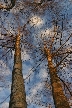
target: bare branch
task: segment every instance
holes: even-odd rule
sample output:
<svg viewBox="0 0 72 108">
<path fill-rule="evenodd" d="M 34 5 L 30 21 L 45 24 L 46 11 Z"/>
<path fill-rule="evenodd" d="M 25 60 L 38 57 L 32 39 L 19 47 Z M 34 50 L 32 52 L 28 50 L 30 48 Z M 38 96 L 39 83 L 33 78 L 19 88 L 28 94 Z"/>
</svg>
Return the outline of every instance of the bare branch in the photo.
<svg viewBox="0 0 72 108">
<path fill-rule="evenodd" d="M 66 53 L 71 54 L 72 54 L 72 51 L 66 51 L 68 52 L 59 53 L 59 52 L 54 54 L 54 52 L 52 56 L 55 57 L 55 56 L 59 56 L 64 54 L 68 54 Z"/>
<path fill-rule="evenodd" d="M 42 63 L 42 62 L 46 57 L 44 57 L 42 60 L 40 60 L 41 63 L 38 64 L 36 67 L 34 67 L 29 72 L 32 71 L 24 80 L 28 79 L 31 75 L 37 69 L 37 67 L 39 67 L 40 64 Z M 34 69 L 34 70 L 33 70 Z M 32 70 L 33 70 L 33 71 Z"/>
<path fill-rule="evenodd" d="M 68 90 L 71 96 L 72 96 L 72 92 L 70 91 L 68 86 L 67 85 L 64 81 L 65 80 L 63 80 L 59 77 L 58 77 L 64 84 Z"/>
<path fill-rule="evenodd" d="M 11 51 L 11 49 L 9 50 L 3 55 L 2 56 L 1 58 L 5 56 L 6 56 L 7 53 Z"/>
<path fill-rule="evenodd" d="M 69 54 L 68 54 L 57 64 L 56 65 L 57 68 L 63 61 Z"/>
<path fill-rule="evenodd" d="M 57 53 L 66 43 L 70 38 L 71 36 L 72 38 L 72 33 L 71 33 L 67 40 L 57 49 L 55 53 Z"/>
<path fill-rule="evenodd" d="M 10 94 L 1 102 L 0 103 L 0 104 L 4 103 L 10 96 Z"/>
</svg>

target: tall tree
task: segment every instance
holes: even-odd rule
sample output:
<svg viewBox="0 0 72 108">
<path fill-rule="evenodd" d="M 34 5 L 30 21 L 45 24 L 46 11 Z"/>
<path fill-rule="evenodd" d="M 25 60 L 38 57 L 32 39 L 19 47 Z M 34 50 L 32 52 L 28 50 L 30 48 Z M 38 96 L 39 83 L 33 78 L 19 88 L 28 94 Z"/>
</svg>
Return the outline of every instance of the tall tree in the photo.
<svg viewBox="0 0 72 108">
<path fill-rule="evenodd" d="M 66 97 L 65 96 L 63 92 L 62 86 L 59 78 L 57 74 L 57 67 L 55 67 L 52 61 L 53 61 L 53 57 L 51 51 L 52 50 L 48 48 L 48 50 L 45 45 L 45 53 L 47 57 L 49 70 L 50 74 L 51 81 L 52 91 L 54 102 L 56 108 L 70 108 L 69 104 Z"/>
<path fill-rule="evenodd" d="M 14 107 L 19 108 L 27 108 L 26 97 L 24 83 L 24 81 L 22 73 L 22 64 L 21 55 L 20 40 L 20 35 L 19 33 L 16 37 L 15 48 L 14 63 L 14 65 L 12 75 L 12 79 L 11 94 L 10 99 L 9 108 L 16 108 Z"/>
</svg>

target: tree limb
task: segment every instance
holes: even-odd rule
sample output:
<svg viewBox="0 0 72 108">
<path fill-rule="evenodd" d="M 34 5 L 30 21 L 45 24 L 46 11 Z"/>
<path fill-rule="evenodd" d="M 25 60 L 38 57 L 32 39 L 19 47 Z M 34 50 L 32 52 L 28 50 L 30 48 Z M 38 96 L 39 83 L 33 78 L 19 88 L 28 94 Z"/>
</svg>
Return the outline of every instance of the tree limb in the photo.
<svg viewBox="0 0 72 108">
<path fill-rule="evenodd" d="M 72 96 L 72 92 L 69 90 L 69 88 L 64 81 L 65 80 L 62 80 L 59 76 L 59 78 L 64 84 L 68 90 L 71 96 Z"/>
<path fill-rule="evenodd" d="M 67 40 L 57 49 L 55 53 L 57 53 L 66 43 L 70 38 L 71 36 L 72 38 L 72 33 L 71 33 Z"/>
<path fill-rule="evenodd" d="M 54 57 L 57 56 L 64 54 L 68 54 L 66 53 L 71 54 L 72 52 L 72 51 L 66 51 L 68 52 L 58 53 L 57 53 L 54 54 L 54 52 L 52 56 Z"/>
<path fill-rule="evenodd" d="M 56 63 L 56 67 L 58 67 L 62 62 L 69 54 L 68 54 L 59 62 L 58 63 L 57 65 Z"/>
</svg>

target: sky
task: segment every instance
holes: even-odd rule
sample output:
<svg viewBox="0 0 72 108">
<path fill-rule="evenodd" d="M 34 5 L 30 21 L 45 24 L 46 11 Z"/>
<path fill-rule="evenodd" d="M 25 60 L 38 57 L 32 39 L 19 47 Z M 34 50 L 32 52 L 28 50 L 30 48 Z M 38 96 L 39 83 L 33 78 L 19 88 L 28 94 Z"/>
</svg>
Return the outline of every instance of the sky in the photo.
<svg viewBox="0 0 72 108">
<path fill-rule="evenodd" d="M 15 4 L 19 6 L 20 7 L 15 6 L 14 8 L 9 11 L 4 10 L 0 10 L 0 14 L 1 18 L 0 23 L 1 24 L 0 35 L 0 39 L 4 39 L 5 37 L 2 35 L 1 34 L 5 34 L 8 33 L 10 37 L 11 33 L 12 34 L 14 35 L 17 34 L 17 28 L 19 24 L 23 29 L 24 24 L 29 20 L 29 22 L 21 33 L 22 38 L 21 40 L 22 50 L 21 55 L 22 53 L 22 66 L 23 78 L 25 79 L 25 83 L 26 97 L 28 105 L 28 108 L 48 108 L 49 104 L 50 105 L 54 108 L 53 98 L 52 95 L 50 81 L 49 69 L 47 67 L 47 60 L 48 59 L 44 58 L 43 45 L 43 41 L 47 39 L 50 39 L 50 36 L 53 36 L 54 32 L 53 30 L 54 30 L 53 20 L 57 20 L 59 29 L 58 33 L 61 33 L 61 31 L 63 35 L 62 40 L 61 42 L 64 43 L 65 41 L 72 32 L 72 11 L 71 13 L 72 5 L 72 0 L 65 0 L 61 1 L 55 0 L 56 6 L 54 4 L 54 7 L 52 9 L 48 8 L 44 9 L 42 8 L 38 8 L 38 10 L 30 10 L 34 7 L 23 6 L 23 3 L 19 1 L 19 2 Z M 1 45 L 2 42 L 6 43 L 6 41 L 0 40 L 0 83 L 0 108 L 8 108 L 9 104 L 11 88 L 11 79 L 13 66 L 14 54 L 14 49 L 11 49 L 11 50 L 6 47 L 2 48 Z M 70 82 L 68 83 L 72 84 L 72 70 L 71 68 L 72 64 L 72 58 L 71 60 L 72 55 L 69 55 L 71 56 L 66 58 L 68 59 L 66 60 L 71 61 L 71 64 L 70 65 L 62 66 L 65 64 L 64 63 L 59 67 L 60 71 L 58 73 L 59 76 L 67 82 Z M 59 48 L 60 44 L 59 37 L 56 42 L 56 44 L 54 44 L 53 48 L 55 47 L 56 49 Z M 66 48 L 70 48 L 71 45 L 72 47 L 72 37 L 66 44 Z M 68 101 L 72 102 L 72 97 L 70 97 Z M 62 20 L 63 22 L 63 31 L 62 28 Z M 27 42 L 28 42 L 28 46 L 24 43 Z M 29 42 L 31 45 L 33 46 L 29 46 Z M 71 86 L 70 84 L 70 89 L 72 90 Z M 9 43 L 9 45 L 10 45 L 12 46 L 13 45 Z M 61 67 L 63 67 L 63 68 L 61 70 Z M 0 2 L 3 3 L 3 1 Z M 54 63 L 56 62 L 54 61 L 53 61 Z M 7 36 L 6 39 L 7 41 Z M 6 52 L 9 51 L 8 53 Z M 37 50 L 37 54 L 36 52 Z"/>
</svg>

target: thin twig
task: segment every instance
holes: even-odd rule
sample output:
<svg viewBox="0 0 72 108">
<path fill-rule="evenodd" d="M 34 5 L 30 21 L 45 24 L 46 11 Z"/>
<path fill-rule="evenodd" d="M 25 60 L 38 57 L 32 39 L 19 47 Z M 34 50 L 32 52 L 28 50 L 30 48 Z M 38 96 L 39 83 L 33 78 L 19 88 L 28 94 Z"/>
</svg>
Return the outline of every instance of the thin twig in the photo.
<svg viewBox="0 0 72 108">
<path fill-rule="evenodd" d="M 9 98 L 10 94 L 1 102 L 0 103 L 1 104 L 3 103 Z"/>
<path fill-rule="evenodd" d="M 11 52 L 11 49 L 7 51 L 2 57 L 6 55 L 10 50 Z"/>
<path fill-rule="evenodd" d="M 72 54 L 72 51 L 66 51 L 68 52 L 60 53 L 54 54 L 54 52 L 52 56 L 55 57 L 53 56 L 58 56 L 64 54 L 68 54 L 66 53 L 71 54 Z"/>
<path fill-rule="evenodd" d="M 56 67 L 58 67 L 62 62 L 69 54 L 68 54 L 59 62 L 58 63 L 57 65 L 56 63 Z"/>
<path fill-rule="evenodd" d="M 24 80 L 28 79 L 28 77 L 30 77 L 32 73 L 37 69 L 38 66 L 42 63 L 43 60 L 46 58 L 45 56 L 43 60 L 41 60 L 41 63 L 40 63 L 36 67 L 34 67 L 29 72 L 32 71 Z M 33 70 L 34 69 L 34 70 Z M 32 70 L 33 70 L 33 71 Z"/>
<path fill-rule="evenodd" d="M 71 36 L 72 38 L 72 33 L 71 33 L 67 40 L 58 48 L 54 54 L 58 52 L 65 44 L 69 39 Z"/>
</svg>

